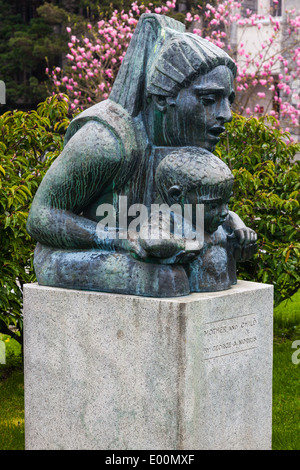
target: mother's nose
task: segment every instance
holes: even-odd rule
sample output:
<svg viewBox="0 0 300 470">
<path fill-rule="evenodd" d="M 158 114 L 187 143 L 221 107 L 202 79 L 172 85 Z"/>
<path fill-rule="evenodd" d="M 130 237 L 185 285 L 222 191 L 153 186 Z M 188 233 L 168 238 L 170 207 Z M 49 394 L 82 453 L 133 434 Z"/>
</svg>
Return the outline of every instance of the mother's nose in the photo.
<svg viewBox="0 0 300 470">
<path fill-rule="evenodd" d="M 218 107 L 217 108 L 216 119 L 222 123 L 226 123 L 231 121 L 232 119 L 231 105 L 229 99 L 227 98 L 222 98 L 219 103 Z"/>
</svg>

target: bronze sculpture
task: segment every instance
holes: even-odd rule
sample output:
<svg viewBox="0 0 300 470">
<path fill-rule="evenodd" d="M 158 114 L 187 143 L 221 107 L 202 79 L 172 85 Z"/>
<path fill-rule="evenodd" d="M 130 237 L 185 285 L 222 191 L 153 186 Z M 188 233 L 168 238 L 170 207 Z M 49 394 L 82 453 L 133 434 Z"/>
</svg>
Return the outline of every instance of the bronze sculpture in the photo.
<svg viewBox="0 0 300 470">
<path fill-rule="evenodd" d="M 189 258 L 182 253 L 167 264 L 158 257 L 148 257 L 138 237 L 122 237 L 117 235 L 127 232 L 128 226 L 122 226 L 119 216 L 117 227 L 110 227 L 115 235 L 110 238 L 108 226 L 106 237 L 100 236 L 97 228 L 105 213 L 105 207 L 111 206 L 116 214 L 120 214 L 120 197 L 126 197 L 127 207 L 140 203 L 149 209 L 157 196 L 155 177 L 160 162 L 172 152 L 191 147 L 204 149 L 208 154 L 214 150 L 225 123 L 231 119 L 230 106 L 234 99 L 233 81 L 236 69 L 235 64 L 226 53 L 204 39 L 185 32 L 182 24 L 168 17 L 147 13 L 141 17 L 114 85 L 109 99 L 84 111 L 72 121 L 66 134 L 64 150 L 48 171 L 33 201 L 27 224 L 28 232 L 39 242 L 35 252 L 35 268 L 38 282 L 44 285 L 161 297 L 186 295 L 197 289 L 195 285 L 205 266 L 193 259 L 198 253 Z M 246 245 L 255 245 L 254 237 L 237 216 L 228 214 L 227 219 L 228 230 L 241 242 Z M 227 289 L 235 280 L 235 267 L 230 281 L 221 281 L 205 290 Z M 127 221 L 130 225 L 132 214 Z"/>
</svg>

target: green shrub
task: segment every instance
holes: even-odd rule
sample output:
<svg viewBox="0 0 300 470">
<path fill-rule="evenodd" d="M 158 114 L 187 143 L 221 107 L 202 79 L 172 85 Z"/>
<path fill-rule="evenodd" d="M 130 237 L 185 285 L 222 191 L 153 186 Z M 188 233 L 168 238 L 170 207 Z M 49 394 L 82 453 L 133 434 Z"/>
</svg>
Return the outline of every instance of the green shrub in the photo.
<svg viewBox="0 0 300 470">
<path fill-rule="evenodd" d="M 35 280 L 33 268 L 33 252 L 35 243 L 26 232 L 26 222 L 31 201 L 45 173 L 50 165 L 62 150 L 63 142 L 63 135 L 69 123 L 67 116 L 68 104 L 64 99 L 57 97 L 52 97 L 39 105 L 37 111 L 24 112 L 20 111 L 7 112 L 0 117 L 0 242 L 1 246 L 0 257 L 0 330 L 13 336 L 20 341 L 22 336 L 17 332 L 22 330 L 22 318 L 21 313 L 23 284 Z M 17 333 L 13 333 L 6 328 L 10 325 L 14 325 Z"/>
<path fill-rule="evenodd" d="M 5 371 L 13 369 L 18 368 L 22 366 L 21 345 L 16 340 L 12 339 L 9 335 L 5 335 L 0 332 L 0 341 L 4 343 L 5 347 L 5 363 L 2 365 L 0 360 L 0 381 L 1 379 L 1 371 Z"/>
<path fill-rule="evenodd" d="M 300 151 L 300 145 L 288 142 L 289 134 L 282 134 L 276 127 L 276 120 L 270 116 L 265 124 L 263 118 L 258 119 L 253 117 L 248 119 L 242 116 L 234 115 L 232 122 L 226 125 L 227 129 L 216 152 L 231 168 L 235 176 L 235 183 L 231 209 L 239 215 L 246 224 L 257 232 L 258 238 L 259 251 L 252 260 L 239 265 L 238 270 L 239 278 L 274 285 L 275 305 L 290 297 L 299 289 L 300 281 L 299 269 L 300 247 L 300 220 L 299 197 L 300 181 L 299 174 L 300 162 L 294 160 L 295 154 Z"/>
</svg>

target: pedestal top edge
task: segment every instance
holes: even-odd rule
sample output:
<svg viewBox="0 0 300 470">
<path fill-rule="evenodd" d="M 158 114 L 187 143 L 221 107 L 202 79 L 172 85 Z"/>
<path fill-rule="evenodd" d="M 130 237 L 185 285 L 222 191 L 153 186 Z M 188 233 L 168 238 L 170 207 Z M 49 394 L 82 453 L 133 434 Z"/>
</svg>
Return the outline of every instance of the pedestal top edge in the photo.
<svg viewBox="0 0 300 470">
<path fill-rule="evenodd" d="M 74 294 L 84 296 L 89 295 L 87 296 L 106 297 L 108 298 L 112 296 L 121 298 L 132 299 L 143 299 L 147 301 L 158 301 L 165 302 L 186 303 L 195 302 L 195 301 L 219 297 L 225 297 L 245 292 L 257 291 L 265 289 L 273 289 L 273 285 L 260 283 L 249 281 L 238 280 L 237 285 L 232 286 L 231 289 L 214 292 L 192 293 L 186 296 L 174 297 L 147 297 L 125 294 L 102 292 L 96 291 L 82 290 L 68 289 L 57 287 L 42 286 L 37 283 L 24 284 L 24 293 L 31 291 L 39 291 L 44 293 L 49 292 L 50 293 L 57 292 L 60 296 L 63 292 L 66 295 L 70 295 Z"/>
</svg>

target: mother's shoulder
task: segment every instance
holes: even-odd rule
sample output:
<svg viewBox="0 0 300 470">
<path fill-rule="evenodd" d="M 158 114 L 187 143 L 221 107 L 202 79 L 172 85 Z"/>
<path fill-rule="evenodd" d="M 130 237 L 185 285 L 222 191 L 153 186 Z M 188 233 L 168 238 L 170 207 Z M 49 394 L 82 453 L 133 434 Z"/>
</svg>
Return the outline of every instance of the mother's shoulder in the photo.
<svg viewBox="0 0 300 470">
<path fill-rule="evenodd" d="M 135 127 L 131 116 L 122 106 L 109 99 L 98 103 L 83 111 L 72 120 L 67 130 L 64 141 L 64 147 L 74 134 L 88 122 L 93 121 L 109 129 L 114 135 L 122 140 L 123 144 L 127 142 L 132 147 L 136 146 Z"/>
</svg>

